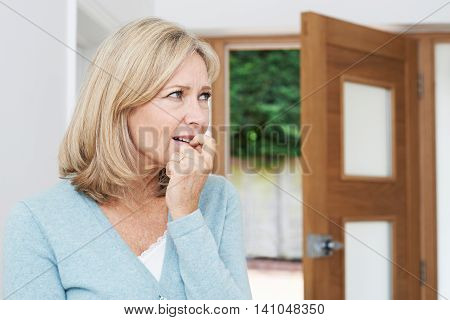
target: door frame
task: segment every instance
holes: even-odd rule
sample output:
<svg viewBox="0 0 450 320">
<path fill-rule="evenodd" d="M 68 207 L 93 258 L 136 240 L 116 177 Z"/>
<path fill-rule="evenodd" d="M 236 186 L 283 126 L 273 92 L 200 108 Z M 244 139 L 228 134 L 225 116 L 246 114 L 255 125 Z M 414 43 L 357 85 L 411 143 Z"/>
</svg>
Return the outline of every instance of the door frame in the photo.
<svg viewBox="0 0 450 320">
<path fill-rule="evenodd" d="M 435 134 L 436 130 L 435 123 L 435 89 L 434 82 L 435 78 L 434 65 L 434 48 L 436 43 L 441 42 L 445 42 L 450 43 L 450 33 L 413 33 L 408 35 L 418 40 L 419 85 L 421 94 L 419 97 L 419 141 L 420 189 L 420 197 L 421 245 L 420 249 L 421 253 L 421 277 L 425 283 L 433 288 L 437 289 L 438 285 L 437 270 L 437 214 L 436 191 L 436 153 Z M 437 293 L 426 286 L 421 286 L 421 299 L 437 299 Z"/>
</svg>

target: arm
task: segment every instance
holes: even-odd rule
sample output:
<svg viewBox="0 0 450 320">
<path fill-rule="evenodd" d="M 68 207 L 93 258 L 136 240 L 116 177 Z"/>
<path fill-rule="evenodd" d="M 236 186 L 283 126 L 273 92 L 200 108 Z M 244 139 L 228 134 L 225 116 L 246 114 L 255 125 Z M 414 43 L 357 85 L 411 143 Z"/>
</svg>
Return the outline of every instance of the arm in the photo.
<svg viewBox="0 0 450 320">
<path fill-rule="evenodd" d="M 224 300 L 238 299 L 240 300 L 253 299 L 249 284 L 243 239 L 242 219 L 239 195 L 231 183 L 227 181 L 228 187 L 228 196 L 225 221 L 220 247 L 218 247 L 210 230 L 207 225 L 199 208 L 187 216 L 175 220 L 168 223 L 168 230 L 174 241 L 179 258 L 180 273 L 185 284 L 186 295 L 188 299 L 201 299 Z"/>
<path fill-rule="evenodd" d="M 51 249 L 47 241 L 42 232 L 39 224 L 35 219 L 27 205 L 22 202 L 18 202 L 12 209 L 7 218 L 4 231 L 3 244 L 3 291 L 2 298 L 17 300 L 66 299 L 65 291 L 60 280 L 55 258 Z"/>
</svg>

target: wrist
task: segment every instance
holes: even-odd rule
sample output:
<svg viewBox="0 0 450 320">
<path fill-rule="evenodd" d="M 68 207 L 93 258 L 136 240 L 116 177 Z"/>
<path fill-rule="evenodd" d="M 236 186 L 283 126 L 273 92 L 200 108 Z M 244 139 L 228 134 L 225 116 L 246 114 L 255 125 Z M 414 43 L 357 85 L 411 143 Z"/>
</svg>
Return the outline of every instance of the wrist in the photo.
<svg viewBox="0 0 450 320">
<path fill-rule="evenodd" d="M 181 218 L 188 215 L 192 213 L 199 208 L 197 207 L 199 206 L 190 206 L 186 207 L 182 207 L 176 208 L 170 210 L 172 218 L 175 219 Z"/>
</svg>

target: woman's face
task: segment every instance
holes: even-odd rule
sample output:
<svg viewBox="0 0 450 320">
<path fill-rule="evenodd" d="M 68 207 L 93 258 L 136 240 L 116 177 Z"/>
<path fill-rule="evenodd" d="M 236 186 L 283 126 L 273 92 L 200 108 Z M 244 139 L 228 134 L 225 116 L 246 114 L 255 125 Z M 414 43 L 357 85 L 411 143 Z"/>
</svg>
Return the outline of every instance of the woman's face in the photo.
<svg viewBox="0 0 450 320">
<path fill-rule="evenodd" d="M 164 167 L 173 152 L 178 151 L 179 145 L 185 142 L 175 140 L 174 137 L 183 137 L 190 140 L 197 134 L 206 132 L 209 120 L 208 100 L 211 95 L 211 88 L 208 78 L 206 65 L 199 53 L 194 53 L 185 60 L 155 98 L 134 110 L 128 119 L 128 124 L 132 141 L 138 149 L 144 162 L 139 164 L 141 168 L 147 164 L 157 164 Z"/>
</svg>

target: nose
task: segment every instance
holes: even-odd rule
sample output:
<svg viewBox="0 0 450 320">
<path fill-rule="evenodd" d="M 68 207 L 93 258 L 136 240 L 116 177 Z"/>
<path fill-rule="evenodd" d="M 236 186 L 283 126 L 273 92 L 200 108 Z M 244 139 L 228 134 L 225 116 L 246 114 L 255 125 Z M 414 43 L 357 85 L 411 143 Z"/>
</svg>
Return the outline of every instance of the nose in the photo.
<svg viewBox="0 0 450 320">
<path fill-rule="evenodd" d="M 186 112 L 184 117 L 184 121 L 189 125 L 196 126 L 198 130 L 206 129 L 209 123 L 209 110 L 208 103 L 200 101 L 195 98 L 189 100 L 188 104 L 186 106 Z"/>
</svg>

